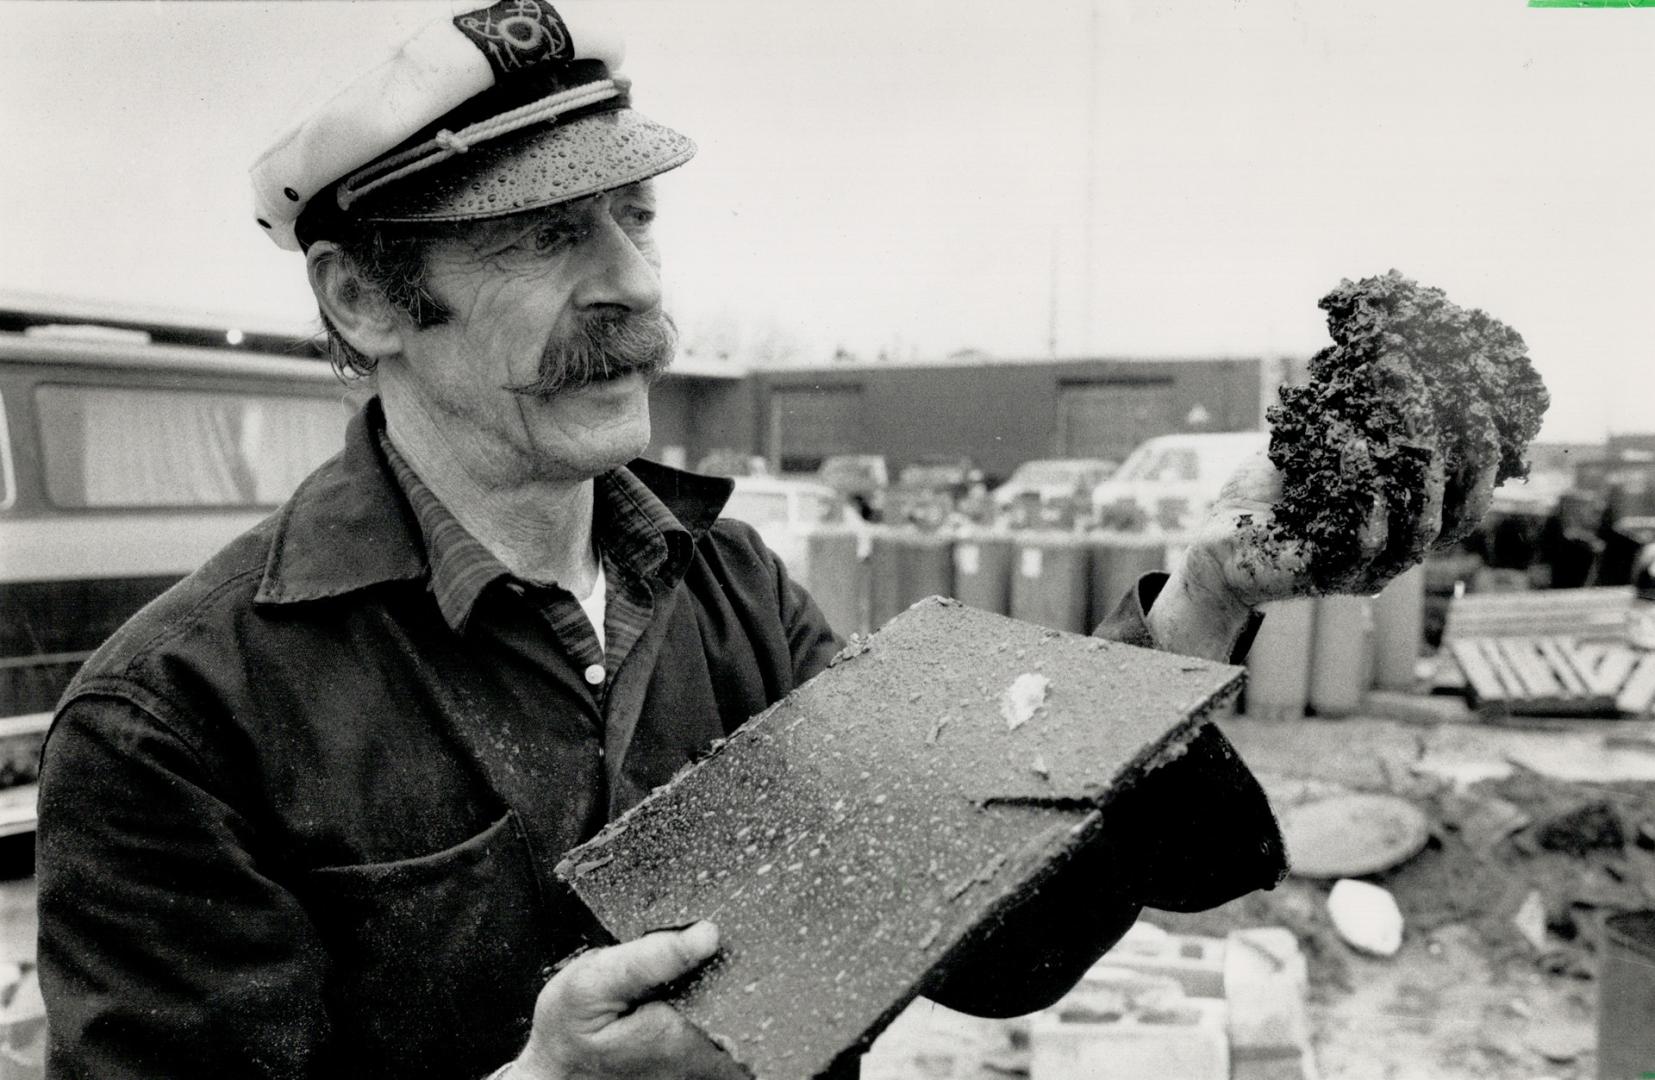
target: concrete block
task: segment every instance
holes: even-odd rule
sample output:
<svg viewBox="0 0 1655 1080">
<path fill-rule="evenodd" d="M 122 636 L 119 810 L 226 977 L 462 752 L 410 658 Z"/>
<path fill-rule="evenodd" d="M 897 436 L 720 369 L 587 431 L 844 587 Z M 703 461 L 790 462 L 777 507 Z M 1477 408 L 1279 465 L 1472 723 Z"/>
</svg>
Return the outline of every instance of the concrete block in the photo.
<svg viewBox="0 0 1655 1080">
<path fill-rule="evenodd" d="M 1296 1052 L 1267 1057 L 1243 1058 L 1232 1048 L 1230 1080 L 1319 1080 L 1319 1074 L 1309 1053 Z"/>
<path fill-rule="evenodd" d="M 1278 835 L 1256 783 L 1233 753 L 1204 757 L 1200 748 L 1219 736 L 1200 719 L 1238 688 L 1240 669 L 1046 630 L 943 600 L 914 606 L 564 859 L 557 871 L 619 941 L 706 918 L 720 925 L 724 950 L 671 998 L 682 1012 L 764 1080 L 805 1080 L 871 1040 L 915 995 L 931 970 L 990 936 L 1016 900 L 1040 885 L 1057 862 L 1094 843 L 1132 853 L 1133 873 L 1177 896 L 1198 888 L 1209 906 L 1278 880 L 1283 869 Z M 1111 817 L 1110 806 L 1136 803 L 1140 811 Z M 1202 849 L 1214 833 L 1225 837 L 1222 852 Z"/>
<path fill-rule="evenodd" d="M 1279 926 L 1235 931 L 1228 935 L 1223 972 L 1224 996 L 1230 1005 L 1228 1023 L 1230 1044 L 1235 1058 L 1295 1056 L 1309 1044 L 1309 1027 L 1306 1000 L 1308 981 L 1306 961 L 1292 932 Z"/>
<path fill-rule="evenodd" d="M 8 980 L 0 999 L 0 1080 L 37 1080 L 44 1076 L 44 1061 L 47 1030 L 45 1005 L 39 988 L 37 970 L 31 966 L 26 970 L 10 965 L 17 972 L 14 980 L 10 971 L 3 973 Z"/>
<path fill-rule="evenodd" d="M 1055 1010 L 1035 1018 L 1032 1033 L 1031 1080 L 1093 1080 L 1102 1076 L 1115 1080 L 1229 1080 L 1230 1060 L 1225 1028 L 1226 1003 L 1215 999 L 1187 998 L 1169 1007 L 1140 1009 L 1122 1014 L 1104 1013 L 1089 1017 L 1073 1012 L 1068 1019 Z"/>
<path fill-rule="evenodd" d="M 1011 1021 L 975 1017 L 957 1012 L 923 998 L 916 999 L 875 1041 L 861 1060 L 860 1080 L 911 1080 L 918 1076 L 931 1080 L 983 1080 L 983 1064 L 990 1061 L 1014 1065 L 1020 1062 L 1025 1076 L 1027 1071 L 1027 1046 L 1018 1052 L 1010 1043 Z"/>
<path fill-rule="evenodd" d="M 1054 1009 L 1059 1015 L 1071 1017 L 1112 1013 L 1126 1013 L 1146 1008 L 1164 1009 L 1182 1002 L 1186 995 L 1177 980 L 1169 976 L 1149 974 L 1122 967 L 1101 963 L 1092 967 Z"/>
<path fill-rule="evenodd" d="M 1166 976 L 1175 980 L 1188 997 L 1224 997 L 1225 941 L 1219 938 L 1169 933 L 1148 923 L 1140 922 L 1133 927 L 1105 957 L 1101 964 L 1129 968 L 1145 974 Z"/>
</svg>

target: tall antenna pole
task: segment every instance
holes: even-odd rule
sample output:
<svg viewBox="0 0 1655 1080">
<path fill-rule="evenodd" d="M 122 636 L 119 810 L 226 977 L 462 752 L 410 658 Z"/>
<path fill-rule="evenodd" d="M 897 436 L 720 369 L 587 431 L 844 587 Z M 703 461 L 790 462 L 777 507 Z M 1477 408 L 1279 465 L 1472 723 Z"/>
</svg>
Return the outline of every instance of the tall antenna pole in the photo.
<svg viewBox="0 0 1655 1080">
<path fill-rule="evenodd" d="M 1099 20 L 1097 0 L 1090 0 L 1088 7 L 1087 53 L 1086 58 L 1087 76 L 1084 185 L 1081 332 L 1082 346 L 1089 355 L 1096 352 L 1093 330 L 1094 287 L 1094 242 L 1096 193 L 1095 186 L 1098 98 L 1098 30 Z"/>
<path fill-rule="evenodd" d="M 1059 229 L 1054 223 L 1051 231 L 1050 250 L 1049 287 L 1048 332 L 1047 338 L 1048 358 L 1055 359 L 1058 353 L 1058 294 L 1059 282 L 1058 259 Z"/>
</svg>

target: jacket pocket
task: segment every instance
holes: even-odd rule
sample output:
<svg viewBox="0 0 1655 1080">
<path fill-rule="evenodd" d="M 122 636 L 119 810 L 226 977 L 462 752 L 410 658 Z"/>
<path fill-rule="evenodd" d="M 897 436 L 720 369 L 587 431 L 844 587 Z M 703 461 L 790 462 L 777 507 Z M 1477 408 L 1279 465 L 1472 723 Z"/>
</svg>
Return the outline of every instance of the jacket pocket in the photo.
<svg viewBox="0 0 1655 1080">
<path fill-rule="evenodd" d="M 305 900 L 330 952 L 328 1003 L 338 1064 L 360 1075 L 409 1077 L 483 1075 L 520 1051 L 557 931 L 546 918 L 529 845 L 515 812 L 509 812 L 479 834 L 443 851 L 409 860 L 315 869 L 306 877 Z"/>
</svg>

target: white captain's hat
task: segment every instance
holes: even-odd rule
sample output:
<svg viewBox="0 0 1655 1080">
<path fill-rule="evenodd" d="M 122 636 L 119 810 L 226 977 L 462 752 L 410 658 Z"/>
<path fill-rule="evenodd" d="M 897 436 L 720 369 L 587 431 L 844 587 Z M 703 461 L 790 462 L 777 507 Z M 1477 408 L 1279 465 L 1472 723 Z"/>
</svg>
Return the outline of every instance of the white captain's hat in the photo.
<svg viewBox="0 0 1655 1080">
<path fill-rule="evenodd" d="M 281 248 L 298 251 L 317 238 L 364 223 L 454 222 L 500 216 L 575 199 L 653 176 L 686 162 L 696 151 L 690 139 L 632 110 L 628 80 L 618 74 L 624 50 L 617 34 L 581 20 L 568 20 L 543 0 L 503 0 L 435 21 L 404 44 L 390 59 L 356 80 L 279 138 L 251 168 L 256 222 Z"/>
</svg>

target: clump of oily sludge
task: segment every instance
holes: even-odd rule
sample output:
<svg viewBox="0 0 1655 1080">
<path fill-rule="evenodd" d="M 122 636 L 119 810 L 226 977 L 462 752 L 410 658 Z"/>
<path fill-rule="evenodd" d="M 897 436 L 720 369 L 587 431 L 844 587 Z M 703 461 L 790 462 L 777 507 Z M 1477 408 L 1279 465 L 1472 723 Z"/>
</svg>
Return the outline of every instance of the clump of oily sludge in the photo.
<svg viewBox="0 0 1655 1080">
<path fill-rule="evenodd" d="M 1293 541 L 1303 543 L 1312 585 L 1321 592 L 1349 591 L 1389 577 L 1421 558 L 1431 546 L 1450 547 L 1471 533 L 1487 509 L 1496 483 L 1528 475 L 1527 452 L 1550 400 L 1518 333 L 1483 312 L 1454 306 L 1440 289 L 1422 286 L 1393 270 L 1386 274 L 1342 283 L 1321 300 L 1333 342 L 1311 359 L 1309 384 L 1283 386 L 1266 414 L 1271 428 L 1269 458 L 1283 476 L 1283 488 L 1264 538 L 1266 551 Z M 1370 564 L 1361 544 L 1381 510 L 1386 517 L 1385 543 Z M 1445 511 L 1423 504 L 1427 483 L 1439 469 L 1445 482 Z"/>
</svg>

